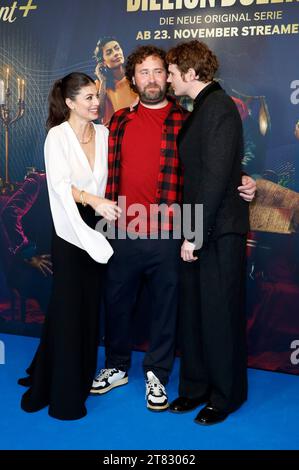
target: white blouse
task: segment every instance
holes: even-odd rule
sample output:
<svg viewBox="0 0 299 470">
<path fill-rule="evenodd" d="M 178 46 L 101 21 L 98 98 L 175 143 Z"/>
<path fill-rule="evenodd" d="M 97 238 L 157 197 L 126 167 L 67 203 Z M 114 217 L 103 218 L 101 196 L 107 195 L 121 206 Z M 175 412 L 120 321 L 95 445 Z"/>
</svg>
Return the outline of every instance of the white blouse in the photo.
<svg viewBox="0 0 299 470">
<path fill-rule="evenodd" d="M 95 155 L 94 170 L 92 171 L 86 156 L 73 130 L 67 121 L 50 129 L 46 139 L 44 149 L 47 180 L 52 217 L 57 235 L 68 242 L 84 250 L 96 261 L 100 263 L 107 263 L 113 252 L 112 247 L 103 235 L 90 227 L 82 220 L 72 194 L 72 184 L 80 190 L 84 190 L 92 194 L 104 197 L 108 173 L 107 165 L 108 145 L 108 130 L 102 125 L 94 124 L 95 134 Z"/>
</svg>

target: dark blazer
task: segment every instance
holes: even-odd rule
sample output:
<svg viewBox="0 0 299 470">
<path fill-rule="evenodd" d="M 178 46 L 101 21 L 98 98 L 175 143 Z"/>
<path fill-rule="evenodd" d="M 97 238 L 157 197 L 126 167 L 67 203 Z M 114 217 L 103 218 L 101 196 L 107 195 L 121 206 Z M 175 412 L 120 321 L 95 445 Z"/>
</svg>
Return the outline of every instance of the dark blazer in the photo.
<svg viewBox="0 0 299 470">
<path fill-rule="evenodd" d="M 237 189 L 241 182 L 241 164 L 243 156 L 243 135 L 241 118 L 233 101 L 225 92 L 218 83 L 212 82 L 199 93 L 194 102 L 194 110 L 184 124 L 178 136 L 179 155 L 182 161 L 184 170 L 184 191 L 183 200 L 184 204 L 192 204 L 192 227 L 194 231 L 194 204 L 203 204 L 203 244 L 210 239 L 216 239 L 222 235 L 228 233 L 245 234 L 249 229 L 248 203 L 241 198 Z"/>
</svg>

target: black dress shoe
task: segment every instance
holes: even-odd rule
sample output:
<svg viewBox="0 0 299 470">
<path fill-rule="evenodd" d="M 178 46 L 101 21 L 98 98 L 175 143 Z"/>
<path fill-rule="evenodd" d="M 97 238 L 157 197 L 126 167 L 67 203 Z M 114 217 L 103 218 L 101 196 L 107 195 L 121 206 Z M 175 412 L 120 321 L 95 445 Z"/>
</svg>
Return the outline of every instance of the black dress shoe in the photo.
<svg viewBox="0 0 299 470">
<path fill-rule="evenodd" d="M 208 397 L 204 396 L 196 399 L 192 399 L 185 397 L 181 397 L 181 396 L 176 399 L 170 404 L 169 409 L 171 412 L 178 413 L 182 413 L 190 411 L 195 409 L 199 406 L 207 402 L 208 401 Z"/>
<path fill-rule="evenodd" d="M 194 421 L 198 424 L 205 425 L 211 425 L 219 423 L 225 420 L 229 414 L 229 413 L 220 410 L 212 405 L 209 404 L 206 406 L 199 412 Z"/>
</svg>

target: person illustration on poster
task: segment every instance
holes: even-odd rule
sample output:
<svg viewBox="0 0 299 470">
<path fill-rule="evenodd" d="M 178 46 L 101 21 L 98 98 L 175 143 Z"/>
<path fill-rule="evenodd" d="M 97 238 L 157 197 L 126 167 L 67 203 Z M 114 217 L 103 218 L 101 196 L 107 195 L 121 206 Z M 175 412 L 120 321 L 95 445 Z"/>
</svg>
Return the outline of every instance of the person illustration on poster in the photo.
<svg viewBox="0 0 299 470">
<path fill-rule="evenodd" d="M 25 378 L 18 380 L 21 385 L 29 386 L 21 401 L 21 406 L 24 411 L 33 412 L 48 406 L 49 415 L 62 420 L 79 419 L 86 415 L 85 402 L 89 393 L 95 371 L 97 358 L 100 295 L 103 273 L 103 266 L 114 253 L 109 243 L 103 235 L 94 229 L 97 221 L 96 212 L 110 222 L 120 216 L 120 210 L 115 203 L 104 198 L 107 179 L 107 148 L 108 130 L 102 125 L 92 123 L 97 119 L 99 102 L 96 86 L 92 78 L 82 73 L 74 72 L 55 82 L 49 96 L 49 114 L 47 122 L 48 132 L 45 144 L 45 163 L 51 211 L 55 228 L 52 241 L 53 285 L 48 309 L 39 346 Z"/>
<path fill-rule="evenodd" d="M 108 124 L 113 113 L 118 110 L 129 106 L 135 101 L 137 96 L 131 88 L 125 76 L 124 61 L 125 61 L 123 51 L 117 39 L 112 36 L 99 38 L 96 48 L 94 52 L 94 56 L 97 62 L 95 73 L 97 77 L 96 84 L 99 92 L 100 102 L 100 114 L 99 119 L 104 125 Z"/>
</svg>

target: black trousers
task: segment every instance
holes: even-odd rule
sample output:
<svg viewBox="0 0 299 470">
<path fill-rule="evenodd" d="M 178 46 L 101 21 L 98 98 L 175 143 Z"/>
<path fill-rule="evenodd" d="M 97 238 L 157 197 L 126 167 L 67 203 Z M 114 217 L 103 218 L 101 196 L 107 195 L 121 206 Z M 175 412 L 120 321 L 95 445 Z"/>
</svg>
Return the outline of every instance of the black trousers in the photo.
<svg viewBox="0 0 299 470">
<path fill-rule="evenodd" d="M 199 259 L 193 263 L 181 262 L 181 289 L 179 315 L 179 335 L 181 355 L 179 394 L 191 398 L 198 398 L 207 393 L 213 405 L 224 411 L 230 412 L 238 408 L 247 399 L 247 383 L 246 322 L 244 297 L 245 277 L 245 259 L 246 237 L 234 234 L 228 234 L 211 243 L 199 252 Z"/>
<path fill-rule="evenodd" d="M 163 384 L 167 382 L 173 363 L 175 347 L 178 300 L 179 258 L 181 240 L 122 239 L 110 241 L 115 253 L 107 266 L 105 295 L 106 327 L 106 367 L 111 368 L 117 368 L 124 371 L 129 370 L 131 358 L 132 328 L 132 317 L 138 292 L 143 281 L 147 283 L 151 301 L 150 310 L 150 323 L 148 327 L 149 346 L 143 362 L 144 371 L 153 371 Z"/>
<path fill-rule="evenodd" d="M 37 411 L 44 407 L 49 405 L 49 414 L 57 419 L 68 420 L 82 418 L 86 413 L 85 402 L 89 394 L 96 368 L 99 330 L 99 314 L 101 287 L 101 279 L 104 267 L 96 262 L 83 250 L 63 240 L 54 233 L 52 247 L 53 273 L 53 286 L 47 314 L 39 346 L 32 362 L 27 372 L 31 379 L 31 385 L 22 398 L 21 405 L 24 411 L 31 412 Z M 82 217 L 89 226 L 94 227 L 96 222 L 93 210 L 89 207 L 78 206 Z"/>
</svg>

